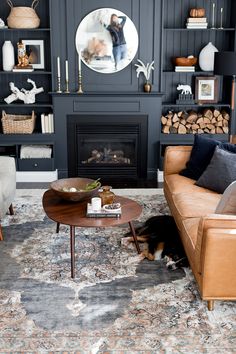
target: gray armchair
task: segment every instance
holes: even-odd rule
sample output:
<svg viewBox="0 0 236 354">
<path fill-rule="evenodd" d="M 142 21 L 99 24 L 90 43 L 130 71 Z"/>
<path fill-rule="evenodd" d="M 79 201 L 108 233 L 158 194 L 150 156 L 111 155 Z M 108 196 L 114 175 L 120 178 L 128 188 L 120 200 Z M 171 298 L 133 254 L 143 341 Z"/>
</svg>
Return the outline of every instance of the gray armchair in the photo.
<svg viewBox="0 0 236 354">
<path fill-rule="evenodd" d="M 13 157 L 4 156 L 0 156 L 0 240 L 3 240 L 2 229 L 1 224 L 1 220 L 5 215 L 8 209 L 9 209 L 10 214 L 13 215 L 13 210 L 12 203 L 14 199 L 15 195 L 16 187 L 16 172 L 15 161 Z"/>
</svg>

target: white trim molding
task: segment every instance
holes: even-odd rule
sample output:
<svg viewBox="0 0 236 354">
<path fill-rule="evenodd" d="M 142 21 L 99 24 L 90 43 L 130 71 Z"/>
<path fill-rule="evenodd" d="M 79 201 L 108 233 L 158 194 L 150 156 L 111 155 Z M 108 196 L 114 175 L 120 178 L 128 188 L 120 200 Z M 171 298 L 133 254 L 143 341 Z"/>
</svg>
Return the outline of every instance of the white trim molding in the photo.
<svg viewBox="0 0 236 354">
<path fill-rule="evenodd" d="M 16 174 L 16 182 L 51 182 L 58 179 L 58 175 L 57 170 L 53 171 L 36 171 L 38 172 L 32 171 L 17 171 Z"/>
</svg>

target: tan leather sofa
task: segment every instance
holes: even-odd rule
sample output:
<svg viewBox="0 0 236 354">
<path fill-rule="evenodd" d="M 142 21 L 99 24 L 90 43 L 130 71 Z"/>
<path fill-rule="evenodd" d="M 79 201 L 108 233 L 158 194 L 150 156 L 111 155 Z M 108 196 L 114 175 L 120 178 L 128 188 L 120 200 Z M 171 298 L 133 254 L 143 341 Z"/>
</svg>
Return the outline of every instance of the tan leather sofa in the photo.
<svg viewBox="0 0 236 354">
<path fill-rule="evenodd" d="M 196 181 L 179 175 L 179 172 L 186 167 L 186 163 L 189 159 L 192 147 L 190 146 L 170 146 L 166 148 L 164 162 L 164 192 L 171 212 L 175 220 L 192 270 L 199 288 L 200 293 L 203 300 L 207 300 L 209 310 L 214 310 L 214 300 L 236 300 L 236 215 L 225 215 L 215 214 L 215 210 L 218 203 L 221 198 L 221 194 L 193 185 Z"/>
</svg>

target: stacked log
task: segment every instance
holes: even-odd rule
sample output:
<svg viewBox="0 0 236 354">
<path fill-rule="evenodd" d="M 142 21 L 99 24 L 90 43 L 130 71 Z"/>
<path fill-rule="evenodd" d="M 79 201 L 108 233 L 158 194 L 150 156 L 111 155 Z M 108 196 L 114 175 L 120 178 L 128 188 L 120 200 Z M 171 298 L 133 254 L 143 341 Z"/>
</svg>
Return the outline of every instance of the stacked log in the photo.
<svg viewBox="0 0 236 354">
<path fill-rule="evenodd" d="M 203 133 L 212 134 L 229 134 L 229 125 L 230 115 L 224 110 L 211 109 L 207 108 L 200 112 L 192 110 L 187 112 L 185 111 L 181 111 L 177 112 L 169 111 L 166 115 L 161 117 L 162 129 L 163 134 L 205 134 Z"/>
</svg>

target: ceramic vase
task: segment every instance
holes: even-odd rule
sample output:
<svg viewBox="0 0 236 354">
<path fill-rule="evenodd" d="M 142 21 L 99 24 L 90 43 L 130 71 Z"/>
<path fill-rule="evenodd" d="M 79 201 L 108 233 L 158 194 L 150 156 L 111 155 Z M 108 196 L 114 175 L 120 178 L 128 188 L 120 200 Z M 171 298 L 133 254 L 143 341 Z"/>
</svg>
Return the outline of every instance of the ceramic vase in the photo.
<svg viewBox="0 0 236 354">
<path fill-rule="evenodd" d="M 12 45 L 11 41 L 5 41 L 2 48 L 2 53 L 3 71 L 12 71 L 13 68 L 15 64 L 14 49 L 13 45 Z"/>
<path fill-rule="evenodd" d="M 144 92 L 146 92 L 150 93 L 152 88 L 152 85 L 148 82 L 147 81 L 144 85 Z"/>
<path fill-rule="evenodd" d="M 214 69 L 214 60 L 215 52 L 218 52 L 218 50 L 210 41 L 201 51 L 199 57 L 199 65 L 202 71 L 213 71 Z"/>
</svg>

